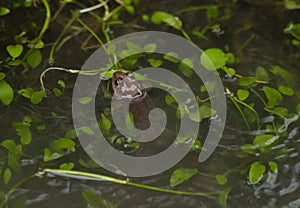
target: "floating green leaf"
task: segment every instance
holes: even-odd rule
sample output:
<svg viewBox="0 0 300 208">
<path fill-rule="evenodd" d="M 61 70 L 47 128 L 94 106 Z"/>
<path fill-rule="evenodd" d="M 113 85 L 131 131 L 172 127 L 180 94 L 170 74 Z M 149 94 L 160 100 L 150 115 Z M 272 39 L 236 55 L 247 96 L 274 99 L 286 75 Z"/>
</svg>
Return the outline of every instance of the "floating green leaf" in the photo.
<svg viewBox="0 0 300 208">
<path fill-rule="evenodd" d="M 225 66 L 227 58 L 225 54 L 222 49 L 216 48 L 210 48 L 206 50 L 205 50 L 201 56 L 200 59 L 201 64 L 206 68 L 206 69 L 211 70 L 219 69 Z"/>
<path fill-rule="evenodd" d="M 255 77 L 243 77 L 239 78 L 239 85 L 242 86 L 249 86 L 256 82 L 257 78 Z"/>
<path fill-rule="evenodd" d="M 173 63 L 178 63 L 179 61 L 178 54 L 177 54 L 174 52 L 170 52 L 168 53 L 163 56 L 164 58 L 165 59 Z"/>
<path fill-rule="evenodd" d="M 198 173 L 198 170 L 194 168 L 195 169 L 182 168 L 178 168 L 180 169 L 176 169 L 173 173 L 170 180 L 170 186 L 173 187 L 177 186 L 178 185 L 187 180 Z"/>
<path fill-rule="evenodd" d="M 64 89 L 66 86 L 65 82 L 62 80 L 58 80 L 58 82 L 57 82 L 61 87 L 62 88 Z"/>
<path fill-rule="evenodd" d="M 256 69 L 255 73 L 256 73 L 257 80 L 264 81 L 268 82 L 269 80 L 269 75 L 266 69 L 260 66 L 259 65 Z"/>
<path fill-rule="evenodd" d="M 6 105 L 8 105 L 12 102 L 14 95 L 13 89 L 11 87 L 5 80 L 0 80 L 0 100 Z"/>
<path fill-rule="evenodd" d="M 224 65 L 223 70 L 226 74 L 227 74 L 232 77 L 233 76 L 234 76 L 236 72 L 235 69 L 226 67 Z"/>
<path fill-rule="evenodd" d="M 254 138 L 253 144 L 255 145 L 259 145 L 261 147 L 265 147 L 269 146 L 274 143 L 274 142 L 278 140 L 279 136 L 277 136 L 270 134 L 262 134 L 264 135 L 259 135 Z"/>
<path fill-rule="evenodd" d="M 79 102 L 82 104 L 87 104 L 91 102 L 92 100 L 92 98 L 90 97 L 83 97 L 79 99 Z"/>
<path fill-rule="evenodd" d="M 248 90 L 238 89 L 237 94 L 238 99 L 242 101 L 243 101 L 248 98 L 249 94 L 249 91 Z"/>
<path fill-rule="evenodd" d="M 283 107 L 276 107 L 272 109 L 265 108 L 265 110 L 269 112 L 279 116 L 283 118 L 285 118 L 288 114 L 288 109 Z"/>
<path fill-rule="evenodd" d="M 111 128 L 111 122 L 102 112 L 101 114 L 101 120 L 100 124 L 103 129 L 107 131 Z"/>
<path fill-rule="evenodd" d="M 17 45 L 8 45 L 6 48 L 7 51 L 11 57 L 16 58 L 20 56 L 23 50 L 23 46 L 19 44 L 15 44 Z"/>
<path fill-rule="evenodd" d="M 36 49 L 32 49 L 30 53 L 28 54 L 27 58 L 27 62 L 32 68 L 36 68 L 41 62 L 42 60 L 42 55 L 40 51 L 41 50 Z"/>
<path fill-rule="evenodd" d="M 227 183 L 228 181 L 227 177 L 223 175 L 216 175 L 216 178 L 217 182 L 219 185 L 223 185 Z"/>
<path fill-rule="evenodd" d="M 281 94 L 276 89 L 266 86 L 265 87 L 264 85 L 263 90 L 268 100 L 268 107 L 271 108 L 275 106 L 276 105 L 278 105 L 282 102 L 283 98 Z"/>
<path fill-rule="evenodd" d="M 32 88 L 25 88 L 20 90 L 19 89 L 18 93 L 26 98 L 30 99 L 34 91 Z"/>
<path fill-rule="evenodd" d="M 43 91 L 36 91 L 32 93 L 30 100 L 32 104 L 39 104 L 43 99 L 46 95 L 47 94 Z"/>
<path fill-rule="evenodd" d="M 278 173 L 278 167 L 277 163 L 273 162 L 274 161 L 269 161 L 268 164 L 270 168 L 273 173 Z"/>
<path fill-rule="evenodd" d="M 163 22 L 172 27 L 176 29 L 180 30 L 182 26 L 182 23 L 180 19 L 179 18 L 172 15 L 168 13 L 161 11 L 157 11 L 153 13 L 151 17 L 151 21 L 155 24 L 159 24 Z"/>
<path fill-rule="evenodd" d="M 135 54 L 136 53 L 141 53 L 142 50 L 140 46 L 137 44 L 130 42 L 126 42 L 126 45 L 129 50 L 133 53 Z"/>
<path fill-rule="evenodd" d="M 281 85 L 281 87 L 280 85 L 278 89 L 282 94 L 290 96 L 294 95 L 294 90 L 292 88 Z"/>
<path fill-rule="evenodd" d="M 240 147 L 242 151 L 247 153 L 250 154 L 256 154 L 257 152 L 257 147 L 255 145 L 251 144 L 244 144 Z"/>
<path fill-rule="evenodd" d="M 157 59 L 154 59 L 150 58 L 149 57 L 148 62 L 152 67 L 157 67 L 161 66 L 163 62 L 161 60 Z"/>
<path fill-rule="evenodd" d="M 89 127 L 85 126 L 81 126 L 83 127 L 80 127 L 80 130 L 89 135 L 94 135 L 95 134 L 93 130 Z"/>
<path fill-rule="evenodd" d="M 2 16 L 6 15 L 10 13 L 10 10 L 8 8 L 0 6 L 0 16 Z"/>
<path fill-rule="evenodd" d="M 271 70 L 272 73 L 276 75 L 279 75 L 284 81 L 285 85 L 289 87 L 294 88 L 297 83 L 297 79 L 296 78 L 293 74 L 279 66 L 273 66 Z"/>
<path fill-rule="evenodd" d="M 55 87 L 54 89 L 53 87 L 53 91 L 56 97 L 60 97 L 62 95 L 62 91 L 59 89 Z"/>
<path fill-rule="evenodd" d="M 12 169 L 16 171 L 20 171 L 21 169 L 20 159 L 22 155 L 22 145 L 18 144 L 18 145 L 12 140 L 6 139 L 8 140 L 4 140 L 1 145 L 8 150 L 8 164 Z"/>
<path fill-rule="evenodd" d="M 23 122 L 15 122 L 13 123 L 13 127 L 15 128 L 18 133 L 19 137 L 20 135 L 20 140 L 23 145 L 30 144 L 32 140 L 32 135 L 30 130 L 30 126 L 31 126 L 30 122 L 27 122 L 23 120 Z"/>
<path fill-rule="evenodd" d="M 156 44 L 154 44 L 150 43 L 150 44 L 145 45 L 143 51 L 148 52 L 146 53 L 151 53 L 155 52 L 156 48 L 157 48 Z"/>
<path fill-rule="evenodd" d="M 175 102 L 175 98 L 172 96 L 168 94 L 168 95 L 165 96 L 165 102 L 169 105 Z"/>
<path fill-rule="evenodd" d="M 262 166 L 259 162 L 255 162 L 251 165 L 250 170 L 248 175 L 249 179 L 249 181 L 252 183 L 256 183 L 260 181 L 263 176 L 264 172 L 265 173 L 266 168 L 263 164 Z"/>
<path fill-rule="evenodd" d="M 12 175 L 11 170 L 8 168 L 6 168 L 3 175 L 4 184 L 8 184 L 10 182 Z"/>
<path fill-rule="evenodd" d="M 75 164 L 71 162 L 67 163 L 64 163 L 59 166 L 59 169 L 64 170 L 70 170 L 74 168 Z"/>
<path fill-rule="evenodd" d="M 179 67 L 179 69 L 184 76 L 188 77 L 192 77 L 194 73 L 193 69 L 194 65 L 193 60 L 189 59 L 190 58 L 185 58 L 180 62 Z"/>
<path fill-rule="evenodd" d="M 207 8 L 206 15 L 208 18 L 217 18 L 219 14 L 218 13 L 218 6 L 214 5 L 210 6 Z"/>
<path fill-rule="evenodd" d="M 52 150 L 57 151 L 64 150 L 68 150 L 74 152 L 75 150 L 75 145 L 76 145 L 74 141 L 72 139 L 66 138 L 58 138 L 60 139 L 53 140 L 50 144 L 49 146 Z"/>
</svg>

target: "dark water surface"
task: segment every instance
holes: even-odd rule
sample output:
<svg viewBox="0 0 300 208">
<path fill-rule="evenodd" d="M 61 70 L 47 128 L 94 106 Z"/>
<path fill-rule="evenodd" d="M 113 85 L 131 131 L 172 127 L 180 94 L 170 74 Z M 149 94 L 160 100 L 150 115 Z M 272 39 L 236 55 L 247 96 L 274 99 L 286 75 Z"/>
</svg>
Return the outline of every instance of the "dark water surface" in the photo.
<svg viewBox="0 0 300 208">
<path fill-rule="evenodd" d="M 201 173 L 173 189 L 195 192 L 213 192 L 221 189 L 232 188 L 227 199 L 227 207 L 284 207 L 289 208 L 300 207 L 300 162 L 299 158 L 300 144 L 299 122 L 294 123 L 290 128 L 286 140 L 275 148 L 286 150 L 279 153 L 267 155 L 278 164 L 278 174 L 275 178 L 270 177 L 263 182 L 256 184 L 249 184 L 245 167 L 256 159 L 244 157 L 239 155 L 241 145 L 252 141 L 253 137 L 249 135 L 242 118 L 228 98 L 228 114 L 225 130 L 220 143 L 212 156 L 206 162 L 198 163 L 198 152 L 194 151 L 173 168 L 161 174 L 146 178 L 130 178 L 129 181 L 170 189 L 169 182 L 172 172 L 178 167 L 197 168 Z M 284 34 L 283 30 L 291 20 L 300 22 L 300 11 L 288 11 L 281 5 L 274 5 L 269 1 L 250 2 L 246 1 L 239 1 L 235 4 L 226 1 L 217 3 L 224 6 L 219 12 L 230 10 L 232 18 L 220 22 L 222 31 L 220 34 L 213 32 L 206 33 L 209 40 L 203 40 L 195 36 L 191 36 L 194 42 L 201 48 L 218 47 L 222 48 L 227 45 L 232 53 L 239 57 L 241 61 L 234 66 L 239 74 L 252 75 L 256 66 L 270 67 L 274 65 L 279 65 L 287 69 L 299 79 L 300 58 L 299 51 L 286 43 L 292 38 Z M 47 175 L 31 178 L 17 189 L 7 200 L 10 208 L 69 207 L 79 208 L 89 207 L 83 197 L 83 191 L 91 192 L 98 195 L 115 205 L 107 204 L 102 207 L 141 208 L 161 207 L 165 208 L 182 207 L 186 208 L 207 207 L 221 207 L 217 196 L 206 197 L 188 196 L 169 194 L 146 190 L 133 187 L 105 182 L 83 180 Z M 61 72 L 50 72 L 46 78 L 47 89 L 53 87 L 58 79 L 62 79 L 68 84 L 63 97 L 59 98 L 49 95 L 39 107 L 30 105 L 23 97 L 17 95 L 16 101 L 9 107 L 1 106 L 0 121 L 0 139 L 17 137 L 15 131 L 10 124 L 15 121 L 21 121 L 24 115 L 28 115 L 39 118 L 41 123 L 46 125 L 46 131 L 33 130 L 33 144 L 25 150 L 31 155 L 23 157 L 22 163 L 23 167 L 21 172 L 15 174 L 11 185 L 35 173 L 41 168 L 51 167 L 56 168 L 63 162 L 76 161 L 80 158 L 89 159 L 77 140 L 76 152 L 59 159 L 47 163 L 43 162 L 43 150 L 53 140 L 64 136 L 65 132 L 73 128 L 71 110 L 72 88 L 77 76 Z M 150 14 L 154 11 L 161 10 L 176 14 L 181 18 L 185 29 L 189 32 L 196 27 L 203 28 L 206 24 L 205 12 L 201 10 L 185 12 L 180 10 L 188 7 L 200 5 L 202 1 L 177 1 L 164 0 L 160 1 L 142 1 L 136 9 L 136 16 L 124 15 L 125 24 L 112 27 L 115 37 L 142 30 L 161 30 L 179 34 L 178 32 L 167 27 L 158 26 L 142 23 L 141 14 Z M 68 41 L 55 56 L 55 65 L 70 68 L 79 69 L 89 55 L 93 53 L 95 49 L 81 50 L 80 47 L 87 35 L 83 33 Z M 26 86 L 39 89 L 39 76 L 44 67 L 40 67 L 34 71 L 30 71 L 25 75 L 21 75 L 15 80 L 10 80 L 17 89 Z M 65 18 L 70 18 L 69 12 L 65 11 L 57 21 L 50 27 L 45 35 L 45 42 L 53 42 L 60 32 Z M 112 174 L 101 168 L 84 169 L 81 165 L 74 169 L 122 178 Z M 222 186 L 218 185 L 215 179 L 206 175 L 214 176 L 228 172 L 228 184 Z M 110 100 L 103 98 L 103 94 L 99 93 L 99 102 L 96 107 L 99 112 L 110 105 Z M 203 134 L 199 135 L 204 138 L 209 121 L 203 121 L 200 126 Z M 16 30 L 10 26 L 16 23 L 12 20 L 6 19 L 9 30 Z M 153 92 L 152 99 L 159 104 L 161 98 Z M 231 81 L 223 78 L 225 86 L 235 86 Z M 2 38 L 1 44 L 8 44 L 11 38 Z M 5 157 L 5 153 L 0 153 L 0 158 Z M 197 85 L 199 79 L 190 85 Z M 25 13 L 28 15 L 26 10 L 20 10 Z M 17 16 L 22 14 L 12 13 Z M 248 39 L 248 44 L 243 46 Z"/>
</svg>

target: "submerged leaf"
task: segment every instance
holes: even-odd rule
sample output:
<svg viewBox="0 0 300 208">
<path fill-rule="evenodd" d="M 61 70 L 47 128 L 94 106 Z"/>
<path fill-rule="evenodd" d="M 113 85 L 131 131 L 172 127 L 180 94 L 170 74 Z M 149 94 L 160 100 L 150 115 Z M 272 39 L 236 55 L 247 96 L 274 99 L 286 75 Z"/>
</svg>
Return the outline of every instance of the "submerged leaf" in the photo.
<svg viewBox="0 0 300 208">
<path fill-rule="evenodd" d="M 282 102 L 283 98 L 281 94 L 276 89 L 266 86 L 264 86 L 263 89 L 266 96 L 268 100 L 268 107 L 271 108 L 275 106 L 275 105 L 279 105 Z"/>
<path fill-rule="evenodd" d="M 173 173 L 170 180 L 170 186 L 173 187 L 177 186 L 178 185 L 187 180 L 198 173 L 198 170 L 194 168 L 195 169 L 182 168 L 178 168 L 180 169 L 176 169 Z"/>
</svg>

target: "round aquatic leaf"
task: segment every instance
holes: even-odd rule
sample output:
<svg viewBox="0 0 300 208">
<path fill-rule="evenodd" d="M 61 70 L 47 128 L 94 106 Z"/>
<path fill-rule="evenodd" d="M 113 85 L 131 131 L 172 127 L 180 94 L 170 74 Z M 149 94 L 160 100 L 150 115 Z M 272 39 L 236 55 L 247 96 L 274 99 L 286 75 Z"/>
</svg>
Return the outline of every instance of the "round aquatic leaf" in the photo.
<svg viewBox="0 0 300 208">
<path fill-rule="evenodd" d="M 154 59 L 150 58 L 149 57 L 148 62 L 152 67 L 158 67 L 162 65 L 162 61 L 158 59 Z"/>
<path fill-rule="evenodd" d="M 239 89 L 237 92 L 238 99 L 242 101 L 243 101 L 248 98 L 249 94 L 249 91 L 247 90 Z"/>
<path fill-rule="evenodd" d="M 180 19 L 179 18 L 172 15 L 168 13 L 160 11 L 157 11 L 153 13 L 151 17 L 151 21 L 155 24 L 159 24 L 163 22 L 172 27 L 176 29 L 181 29 L 182 25 L 182 23 Z"/>
<path fill-rule="evenodd" d="M 53 87 L 53 91 L 56 97 L 60 97 L 62 95 L 62 91 L 59 89 L 55 87 L 54 89 Z"/>
<path fill-rule="evenodd" d="M 210 6 L 207 8 L 206 14 L 208 18 L 217 18 L 219 14 L 218 13 L 218 6 L 214 5 Z"/>
<path fill-rule="evenodd" d="M 95 134 L 93 130 L 90 128 L 86 126 L 82 126 L 81 128 L 80 126 L 80 130 L 89 135 L 94 135 Z"/>
<path fill-rule="evenodd" d="M 257 80 L 264 81 L 268 82 L 269 80 L 269 75 L 266 69 L 260 66 L 256 68 L 256 73 L 255 71 L 257 79 Z"/>
<path fill-rule="evenodd" d="M 232 77 L 233 76 L 234 76 L 236 72 L 235 69 L 231 68 L 224 67 L 223 70 L 225 73 Z"/>
<path fill-rule="evenodd" d="M 10 182 L 12 175 L 11 170 L 8 168 L 6 168 L 3 175 L 4 184 L 8 184 Z"/>
<path fill-rule="evenodd" d="M 8 8 L 0 6 L 0 16 L 2 16 L 6 15 L 10 13 L 10 10 Z"/>
<path fill-rule="evenodd" d="M 71 139 L 67 138 L 61 138 L 57 139 L 51 142 L 49 146 L 52 150 L 58 151 L 61 150 L 69 150 L 73 152 L 75 151 L 75 147 L 76 143 Z"/>
<path fill-rule="evenodd" d="M 39 104 L 46 95 L 46 93 L 42 91 L 36 91 L 32 93 L 30 100 L 32 104 Z"/>
<path fill-rule="evenodd" d="M 173 187 L 177 186 L 178 185 L 187 180 L 198 173 L 198 170 L 196 168 L 192 169 L 184 168 L 178 168 L 180 169 L 176 169 L 173 173 L 170 180 L 170 186 Z"/>
<path fill-rule="evenodd" d="M 33 68 L 35 68 L 41 63 L 42 59 L 42 55 L 40 51 L 41 50 L 36 49 L 32 49 L 32 50 L 28 56 L 27 59 L 27 63 Z"/>
<path fill-rule="evenodd" d="M 274 161 L 269 161 L 268 164 L 270 168 L 273 173 L 278 173 L 278 167 L 277 163 L 273 162 Z"/>
<path fill-rule="evenodd" d="M 227 177 L 226 177 L 223 175 L 216 175 L 216 179 L 218 184 L 221 185 L 223 185 L 227 183 L 228 181 Z"/>
<path fill-rule="evenodd" d="M 63 88 L 67 87 L 66 86 L 64 81 L 62 80 L 58 80 L 59 81 L 57 83 Z"/>
<path fill-rule="evenodd" d="M 262 134 L 264 135 L 259 135 L 254 138 L 253 144 L 255 145 L 259 145 L 261 147 L 265 147 L 269 146 L 274 143 L 274 142 L 278 140 L 279 136 L 277 136 L 270 134 Z"/>
<path fill-rule="evenodd" d="M 144 47 L 144 51 L 148 52 L 146 53 L 151 53 L 155 52 L 156 48 L 157 48 L 156 44 L 150 44 L 152 43 L 145 45 Z"/>
<path fill-rule="evenodd" d="M 239 78 L 239 85 L 242 86 L 249 86 L 256 82 L 257 78 L 255 77 L 243 77 Z"/>
<path fill-rule="evenodd" d="M 250 170 L 248 176 L 249 177 L 249 181 L 252 183 L 256 183 L 260 181 L 263 176 L 264 172 L 265 173 L 266 168 L 263 164 L 262 166 L 259 162 L 255 162 L 251 165 Z"/>
<path fill-rule="evenodd" d="M 83 97 L 79 99 L 79 102 L 82 104 L 87 104 L 91 102 L 92 100 L 92 98 L 90 97 Z"/>
<path fill-rule="evenodd" d="M 201 64 L 207 69 L 210 70 L 219 69 L 225 66 L 227 59 L 227 58 L 225 54 L 222 49 L 216 48 L 211 48 L 206 50 L 205 50 L 200 59 Z"/>
<path fill-rule="evenodd" d="M 16 58 L 20 56 L 23 50 L 23 46 L 19 44 L 15 44 L 17 45 L 9 45 L 6 47 L 7 51 L 11 57 Z"/>
<path fill-rule="evenodd" d="M 276 107 L 272 109 L 266 109 L 268 108 L 264 109 L 269 112 L 279 116 L 283 118 L 285 118 L 288 114 L 288 109 L 283 107 Z"/>
<path fill-rule="evenodd" d="M 171 104 L 175 102 L 175 101 L 174 97 L 168 94 L 168 95 L 165 96 L 165 100 L 166 104 L 170 105 Z"/>
<path fill-rule="evenodd" d="M 268 100 L 268 107 L 271 108 L 281 103 L 283 99 L 282 95 L 275 89 L 267 86 L 265 86 L 264 85 L 263 90 Z"/>
<path fill-rule="evenodd" d="M 292 88 L 284 86 L 281 85 L 281 87 L 280 85 L 278 89 L 282 94 L 290 96 L 294 95 L 294 90 Z"/>
<path fill-rule="evenodd" d="M 12 102 L 14 95 L 13 89 L 11 87 L 5 80 L 0 80 L 0 100 L 6 105 L 8 105 Z"/>
</svg>

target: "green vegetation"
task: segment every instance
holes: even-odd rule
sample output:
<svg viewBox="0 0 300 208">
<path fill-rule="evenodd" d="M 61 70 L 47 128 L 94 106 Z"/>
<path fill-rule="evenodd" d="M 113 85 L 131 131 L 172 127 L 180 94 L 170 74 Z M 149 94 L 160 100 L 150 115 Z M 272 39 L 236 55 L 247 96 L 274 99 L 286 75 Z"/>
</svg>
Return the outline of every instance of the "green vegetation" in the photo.
<svg viewBox="0 0 300 208">
<path fill-rule="evenodd" d="M 160 10 L 143 12 L 139 0 L 97 1 L 89 5 L 83 1 L 73 1 L 65 0 L 52 2 L 43 0 L 37 6 L 35 1 L 6 1 L 0 8 L 0 16 L 6 24 L 21 10 L 41 14 L 34 23 L 20 29 L 14 28 L 4 34 L 2 50 L 0 54 L 0 107 L 2 112 L 20 111 L 16 117 L 8 118 L 1 115 L 0 119 L 7 119 L 10 123 L 0 130 L 7 133 L 0 134 L 0 208 L 8 207 L 11 194 L 34 177 L 49 173 L 81 180 L 80 176 L 93 180 L 103 180 L 155 191 L 183 195 L 208 197 L 217 196 L 220 204 L 225 204 L 235 183 L 233 178 L 238 173 L 243 180 L 248 182 L 249 186 L 265 182 L 273 175 L 277 176 L 282 166 L 282 154 L 287 161 L 289 149 L 284 145 L 292 131 L 294 125 L 299 124 L 300 108 L 300 91 L 296 77 L 293 72 L 293 64 L 284 65 L 279 61 L 268 64 L 264 64 L 264 55 L 260 63 L 245 71 L 240 66 L 246 61 L 244 51 L 252 43 L 253 34 L 245 38 L 237 50 L 229 42 L 221 45 L 214 42 L 225 32 L 223 27 L 229 21 L 234 21 L 232 15 L 240 1 L 233 1 L 228 3 L 194 6 L 170 12 Z M 145 66 L 175 68 L 179 74 L 191 83 L 195 82 L 193 67 L 198 60 L 206 70 L 213 71 L 231 82 L 224 81 L 224 90 L 228 98 L 228 109 L 237 114 L 236 119 L 243 122 L 238 128 L 244 132 L 245 138 L 237 143 L 239 150 L 232 153 L 236 160 L 235 166 L 230 166 L 216 171 L 206 172 L 198 166 L 192 168 L 181 163 L 169 173 L 169 189 L 140 184 L 103 175 L 91 173 L 102 168 L 87 157 L 81 155 L 76 134 L 71 124 L 64 121 L 72 119 L 62 112 L 65 106 L 70 110 L 70 91 L 72 87 L 62 73 L 93 75 L 98 74 L 102 77 L 111 78 L 115 71 L 132 71 Z M 60 57 L 68 56 L 67 45 L 85 37 L 80 50 L 73 53 L 91 54 L 90 48 L 98 48 L 119 35 L 125 35 L 117 29 L 125 29 L 143 30 L 149 28 L 178 34 L 197 45 L 203 44 L 206 49 L 201 57 L 190 57 L 180 60 L 175 52 L 164 55 L 156 53 L 156 44 L 148 44 L 143 47 L 127 41 L 125 50 L 119 51 L 112 45 L 105 50 L 112 58 L 113 67 L 82 72 L 77 68 L 57 66 L 57 62 L 65 66 L 65 62 L 57 61 Z M 163 99 L 167 107 L 175 112 L 178 123 L 184 114 L 197 123 L 204 122 L 217 115 L 217 111 L 210 106 L 208 91 L 216 87 L 196 82 L 196 98 L 199 106 L 200 118 L 191 112 L 183 105 L 178 105 L 173 97 L 167 94 Z M 138 143 L 119 136 L 115 131 L 109 108 L 102 107 L 98 124 L 103 133 L 112 144 L 125 149 L 134 149 L 139 147 Z M 289 19 L 289 24 L 282 27 L 280 33 L 285 39 L 282 44 L 298 58 L 300 54 L 300 20 Z M 198 177 L 203 177 L 214 181 L 213 187 L 215 191 L 190 192 L 183 190 L 181 186 Z M 118 205 L 105 199 L 100 195 L 89 190 L 82 190 L 82 196 L 90 207 L 118 207 Z M 39 172 L 38 167 L 29 174 L 21 174 L 23 170 L 22 160 L 35 158 L 40 155 L 42 167 L 48 167 Z M 287 0 L 279 4 L 272 5 L 286 12 L 290 10 L 297 11 L 300 7 L 299 1 Z M 191 26 L 185 23 L 184 14 L 196 12 L 202 15 L 201 24 Z M 101 89 L 105 99 L 111 97 L 112 91 L 109 80 Z M 251 23 L 239 26 L 232 35 L 240 34 L 252 27 Z M 190 154 L 201 152 L 202 141 L 198 137 Z M 89 135 L 94 135 L 93 129 L 83 125 L 79 130 Z M 89 97 L 83 97 L 78 101 L 82 104 L 89 104 L 93 99 Z M 116 57 L 124 57 L 135 53 L 115 64 Z M 135 19 L 138 23 L 127 24 L 126 19 Z M 130 125 L 134 119 L 129 114 L 126 122 Z M 54 78 L 48 79 L 48 74 L 61 73 Z M 33 78 L 41 86 L 29 84 Z M 51 34 L 54 25 L 60 29 Z M 61 105 L 61 111 L 55 111 L 57 105 Z M 299 143 L 294 145 L 299 153 Z M 145 79 L 137 74 L 137 79 Z M 64 23 L 56 25 L 55 21 Z M 183 143 L 187 138 L 181 138 Z M 31 17 L 26 13 L 25 18 Z"/>
</svg>

